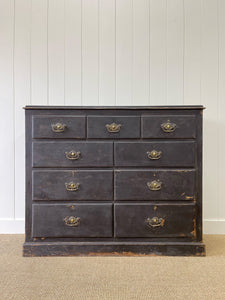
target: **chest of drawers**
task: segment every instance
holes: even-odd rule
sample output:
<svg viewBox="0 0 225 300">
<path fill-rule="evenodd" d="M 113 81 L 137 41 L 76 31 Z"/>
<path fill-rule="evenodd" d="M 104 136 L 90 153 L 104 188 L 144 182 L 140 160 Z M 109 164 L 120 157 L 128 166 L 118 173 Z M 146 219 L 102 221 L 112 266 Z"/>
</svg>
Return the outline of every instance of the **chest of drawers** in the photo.
<svg viewBox="0 0 225 300">
<path fill-rule="evenodd" d="M 205 255 L 205 249 L 202 237 L 202 106 L 137 107 L 58 107 L 26 106 L 26 239 L 24 245 L 24 256 L 30 256 L 95 254 L 108 255 Z"/>
</svg>

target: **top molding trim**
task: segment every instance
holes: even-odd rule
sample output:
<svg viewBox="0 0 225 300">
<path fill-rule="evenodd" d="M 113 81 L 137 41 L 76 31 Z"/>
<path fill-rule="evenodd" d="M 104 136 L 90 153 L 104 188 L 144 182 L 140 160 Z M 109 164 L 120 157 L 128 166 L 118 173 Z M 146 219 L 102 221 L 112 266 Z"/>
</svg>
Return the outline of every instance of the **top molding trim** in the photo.
<svg viewBox="0 0 225 300">
<path fill-rule="evenodd" d="M 177 106 L 130 106 L 65 106 L 43 106 L 33 105 L 29 105 L 22 108 L 29 110 L 85 110 L 83 109 L 92 110 L 111 110 L 109 109 L 118 110 L 146 110 L 194 110 L 198 109 L 200 110 L 205 109 L 205 107 L 201 105 L 191 105 L 187 106 L 183 105 Z"/>
</svg>

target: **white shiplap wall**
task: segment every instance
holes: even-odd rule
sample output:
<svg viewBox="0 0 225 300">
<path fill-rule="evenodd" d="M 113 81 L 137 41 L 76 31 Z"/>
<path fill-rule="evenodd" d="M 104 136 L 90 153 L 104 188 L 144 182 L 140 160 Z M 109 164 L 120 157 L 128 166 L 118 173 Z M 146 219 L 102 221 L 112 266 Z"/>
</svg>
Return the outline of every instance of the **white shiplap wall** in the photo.
<svg viewBox="0 0 225 300">
<path fill-rule="evenodd" d="M 225 29 L 225 0 L 0 0 L 0 124 L 1 136 L 0 159 L 0 233 L 15 233 L 24 232 L 24 175 L 24 112 L 21 107 L 28 104 L 69 105 L 137 105 L 202 104 L 208 108 L 204 113 L 204 233 L 225 233 L 225 202 L 223 189 L 225 180 Z"/>
</svg>

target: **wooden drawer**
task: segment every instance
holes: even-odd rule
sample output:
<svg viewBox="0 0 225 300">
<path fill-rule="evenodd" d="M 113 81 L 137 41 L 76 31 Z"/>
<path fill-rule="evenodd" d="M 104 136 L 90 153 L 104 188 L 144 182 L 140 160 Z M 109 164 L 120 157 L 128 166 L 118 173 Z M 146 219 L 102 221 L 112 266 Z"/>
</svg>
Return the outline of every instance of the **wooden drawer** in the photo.
<svg viewBox="0 0 225 300">
<path fill-rule="evenodd" d="M 180 141 L 162 141 L 158 142 L 116 142 L 114 151 L 115 155 L 115 166 L 135 166 L 139 167 L 143 166 L 154 167 L 165 167 L 169 166 L 174 167 L 191 167 L 195 166 L 195 141 L 188 141 L 184 142 Z"/>
<path fill-rule="evenodd" d="M 182 116 L 172 115 L 159 115 L 155 116 L 151 115 L 152 116 L 146 115 L 147 116 L 142 115 L 142 137 L 145 138 L 196 138 L 196 117 L 191 115 L 187 116 L 187 115 Z"/>
<path fill-rule="evenodd" d="M 193 200 L 195 197 L 195 170 L 182 169 L 178 170 L 160 170 L 157 169 L 153 170 L 115 170 L 115 200 L 183 200 Z"/>
<path fill-rule="evenodd" d="M 170 204 L 122 204 L 115 204 L 115 236 L 118 237 L 189 237 L 195 237 L 195 205 L 192 203 L 184 205 Z"/>
<path fill-rule="evenodd" d="M 33 190 L 33 200 L 112 200 L 113 194 L 113 172 L 110 170 L 66 170 L 59 170 L 55 171 L 47 170 L 45 171 L 33 171 Z"/>
<path fill-rule="evenodd" d="M 138 116 L 88 116 L 87 119 L 87 134 L 88 138 L 104 138 L 108 139 L 121 138 L 139 138 L 140 136 L 140 117 Z"/>
<path fill-rule="evenodd" d="M 112 204 L 78 204 L 74 203 L 74 204 L 67 205 L 63 204 L 64 205 L 34 204 L 33 207 L 32 236 L 35 237 L 112 237 Z"/>
<path fill-rule="evenodd" d="M 85 134 L 86 127 L 85 120 L 86 116 L 74 116 L 54 115 L 46 115 L 42 116 L 33 116 L 33 138 L 59 138 L 71 138 L 82 139 L 86 137 L 86 132 Z"/>
<path fill-rule="evenodd" d="M 105 167 L 109 167 L 113 165 L 113 143 L 109 142 L 63 142 L 59 141 L 55 142 L 50 141 L 48 142 L 34 142 L 32 154 L 33 154 L 33 167 L 94 167 L 92 166 L 99 167 L 103 166 Z"/>
</svg>

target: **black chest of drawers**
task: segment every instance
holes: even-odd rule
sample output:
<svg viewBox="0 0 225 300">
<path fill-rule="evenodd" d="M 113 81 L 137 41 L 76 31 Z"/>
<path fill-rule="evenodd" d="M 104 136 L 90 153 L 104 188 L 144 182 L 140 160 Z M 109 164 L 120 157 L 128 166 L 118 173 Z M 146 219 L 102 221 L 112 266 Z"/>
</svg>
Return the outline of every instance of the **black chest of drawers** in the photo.
<svg viewBox="0 0 225 300">
<path fill-rule="evenodd" d="M 205 248 L 202 239 L 202 106 L 133 107 L 58 107 L 26 106 L 26 240 L 24 244 L 24 256 L 67 255 L 89 254 L 132 255 L 205 255 Z"/>
</svg>

